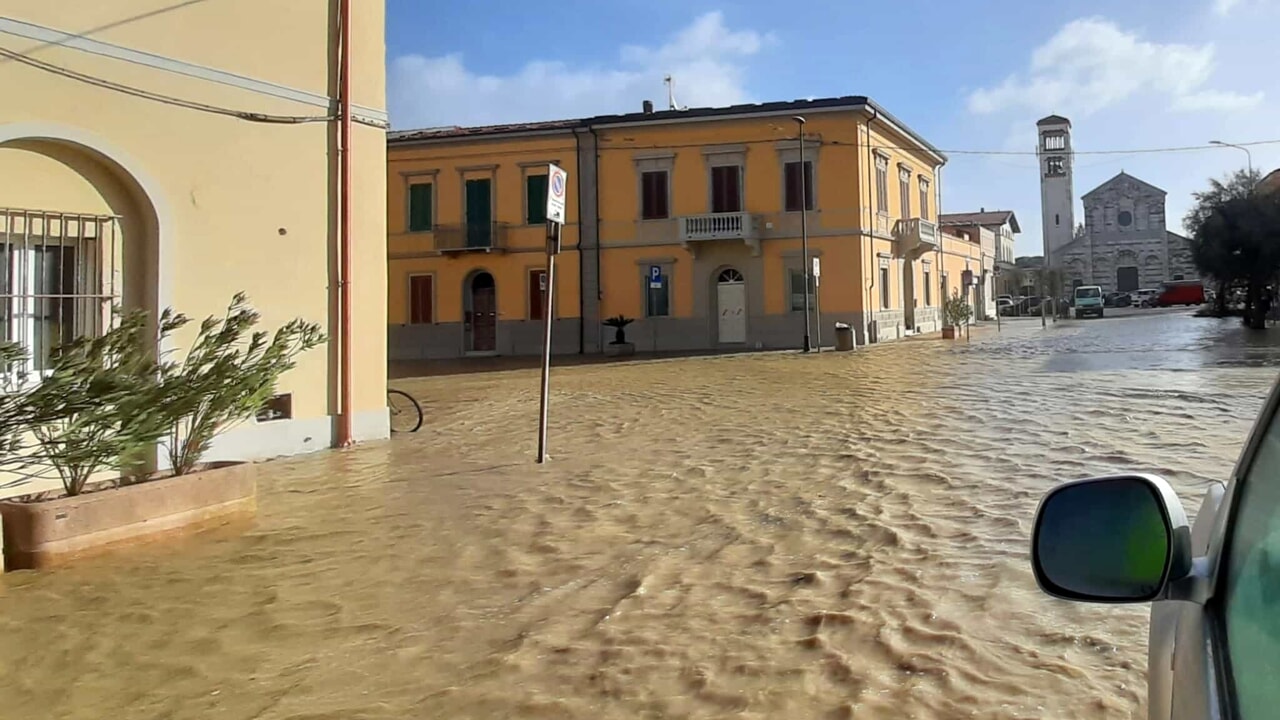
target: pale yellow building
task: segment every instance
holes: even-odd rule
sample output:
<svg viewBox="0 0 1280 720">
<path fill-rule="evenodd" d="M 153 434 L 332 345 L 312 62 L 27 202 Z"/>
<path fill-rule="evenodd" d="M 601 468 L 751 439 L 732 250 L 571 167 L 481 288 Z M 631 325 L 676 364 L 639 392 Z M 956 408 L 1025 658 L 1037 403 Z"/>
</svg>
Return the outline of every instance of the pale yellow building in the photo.
<svg viewBox="0 0 1280 720">
<path fill-rule="evenodd" d="M 100 329 L 111 301 L 152 311 L 170 307 L 198 319 L 223 312 L 234 293 L 244 290 L 272 329 L 297 316 L 323 325 L 330 345 L 308 353 L 281 382 L 280 419 L 244 423 L 220 437 L 210 458 L 255 459 L 315 450 L 342 441 L 384 437 L 389 433 L 386 406 L 386 146 L 384 8 L 381 0 L 351 0 L 350 53 L 349 233 L 342 232 L 340 152 L 340 3 L 287 0 L 219 0 L 212 2 L 129 0 L 95 3 L 6 0 L 0 13 L 0 83 L 7 101 L 0 107 L 0 279 L 5 299 L 0 330 L 32 351 L 37 369 L 53 342 Z M 340 291 L 345 285 L 349 302 L 350 363 L 341 370 L 343 332 Z M 340 277 L 343 238 L 350 257 L 350 274 Z M 189 332 L 173 342 L 178 351 L 193 338 Z"/>
</svg>

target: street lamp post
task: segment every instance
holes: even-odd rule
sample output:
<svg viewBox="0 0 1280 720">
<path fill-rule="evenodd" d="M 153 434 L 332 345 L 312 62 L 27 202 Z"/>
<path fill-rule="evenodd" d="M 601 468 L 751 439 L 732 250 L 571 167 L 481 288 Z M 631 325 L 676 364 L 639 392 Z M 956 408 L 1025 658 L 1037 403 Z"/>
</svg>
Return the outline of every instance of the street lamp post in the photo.
<svg viewBox="0 0 1280 720">
<path fill-rule="evenodd" d="M 801 189 L 801 209 L 802 263 L 804 282 L 804 298 L 803 302 L 804 324 L 803 350 L 806 354 L 812 350 L 811 339 L 809 290 L 812 286 L 810 260 L 808 244 L 807 225 L 808 184 L 805 169 L 804 126 L 807 120 L 802 116 L 794 116 L 793 120 L 797 123 L 798 131 L 800 161 L 799 166 L 799 173 Z"/>
<path fill-rule="evenodd" d="M 1253 172 L 1251 153 L 1248 148 L 1240 145 L 1225 142 L 1217 140 L 1211 140 L 1208 144 L 1225 147 L 1229 147 L 1241 150 L 1246 153 L 1248 171 L 1250 178 L 1252 178 Z"/>
</svg>

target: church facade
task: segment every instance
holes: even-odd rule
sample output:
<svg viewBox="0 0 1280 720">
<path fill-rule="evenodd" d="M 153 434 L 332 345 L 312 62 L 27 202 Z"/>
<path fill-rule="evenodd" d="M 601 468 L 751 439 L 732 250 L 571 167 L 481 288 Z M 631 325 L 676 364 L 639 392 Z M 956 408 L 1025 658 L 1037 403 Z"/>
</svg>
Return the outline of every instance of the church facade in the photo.
<svg viewBox="0 0 1280 720">
<path fill-rule="evenodd" d="M 1050 219 L 1063 214 L 1069 222 L 1073 215 L 1062 212 L 1064 202 L 1075 206 L 1070 196 L 1056 197 L 1071 192 L 1071 163 L 1046 159 L 1042 160 L 1041 184 L 1046 231 L 1046 248 L 1050 266 L 1063 272 L 1065 286 L 1098 285 L 1106 292 L 1128 292 L 1148 288 L 1158 289 L 1163 282 L 1198 279 L 1187 238 L 1168 229 L 1166 215 L 1166 191 L 1122 171 L 1083 196 L 1083 226 L 1067 231 L 1071 226 L 1054 225 Z M 1068 155 L 1070 151 L 1070 124 L 1063 118 L 1050 116 L 1054 122 L 1040 125 L 1042 159 L 1047 147 L 1064 147 Z M 1068 136 L 1066 142 L 1051 139 L 1064 134 Z"/>
<path fill-rule="evenodd" d="M 1061 248 L 1053 259 L 1053 266 L 1064 271 L 1064 282 L 1071 287 L 1079 285 L 1098 285 L 1106 292 L 1129 292 L 1146 288 L 1159 288 L 1163 282 L 1198 279 L 1197 272 L 1192 262 L 1188 238 L 1167 229 L 1165 207 L 1166 191 L 1122 172 L 1083 196 L 1084 229 L 1069 243 Z"/>
</svg>

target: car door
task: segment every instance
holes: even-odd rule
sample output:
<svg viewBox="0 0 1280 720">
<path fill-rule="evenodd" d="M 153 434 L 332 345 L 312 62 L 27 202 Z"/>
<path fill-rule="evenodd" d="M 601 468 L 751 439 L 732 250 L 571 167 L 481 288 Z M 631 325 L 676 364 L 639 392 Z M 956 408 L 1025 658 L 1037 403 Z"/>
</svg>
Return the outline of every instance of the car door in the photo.
<svg viewBox="0 0 1280 720">
<path fill-rule="evenodd" d="M 1225 502 L 1226 512 L 1215 536 L 1214 595 L 1205 606 L 1217 653 L 1210 656 L 1228 717 L 1249 720 L 1280 717 L 1280 424 L 1275 420 L 1280 401 L 1280 385 L 1276 385 L 1236 466 Z"/>
<path fill-rule="evenodd" d="M 1150 719 L 1193 720 L 1224 718 L 1255 720 L 1280 717 L 1280 424 L 1275 421 L 1280 399 L 1280 383 L 1273 389 L 1243 449 L 1221 502 L 1216 503 L 1212 488 L 1200 512 L 1214 511 L 1205 555 L 1197 558 L 1194 573 L 1204 578 L 1203 602 L 1165 601 L 1153 605 L 1149 680 L 1152 684 Z M 1195 536 L 1208 518 L 1198 516 Z"/>
</svg>

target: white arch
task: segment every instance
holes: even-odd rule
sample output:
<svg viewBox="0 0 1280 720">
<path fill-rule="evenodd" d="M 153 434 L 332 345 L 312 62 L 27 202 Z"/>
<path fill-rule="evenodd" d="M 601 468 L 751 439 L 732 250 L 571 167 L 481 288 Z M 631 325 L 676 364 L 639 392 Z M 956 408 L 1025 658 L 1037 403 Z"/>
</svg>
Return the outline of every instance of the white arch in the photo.
<svg viewBox="0 0 1280 720">
<path fill-rule="evenodd" d="M 172 264 L 174 243 L 173 228 L 168 204 L 159 184 L 145 171 L 140 163 L 98 136 L 78 128 L 47 122 L 0 124 L 0 146 L 18 140 L 41 140 L 74 145 L 90 151 L 137 186 L 155 214 L 157 235 L 156 262 L 157 313 L 172 305 Z"/>
</svg>

